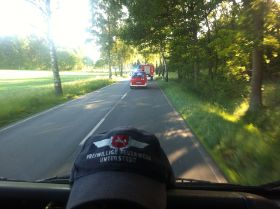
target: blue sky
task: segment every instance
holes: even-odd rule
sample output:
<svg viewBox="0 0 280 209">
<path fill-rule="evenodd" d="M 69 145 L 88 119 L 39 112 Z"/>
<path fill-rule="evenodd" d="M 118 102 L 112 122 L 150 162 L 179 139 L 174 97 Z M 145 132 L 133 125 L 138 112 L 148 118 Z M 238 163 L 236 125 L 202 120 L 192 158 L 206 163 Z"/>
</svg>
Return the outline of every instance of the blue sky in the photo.
<svg viewBox="0 0 280 209">
<path fill-rule="evenodd" d="M 90 24 L 90 15 L 89 0 L 51 0 L 53 11 L 53 37 L 57 46 L 71 48 L 81 48 L 85 54 L 96 60 L 99 56 L 98 49 L 94 44 L 85 44 L 85 40 L 90 35 L 85 32 L 85 30 Z M 33 5 L 24 0 L 0 0 L 0 36 L 12 35 L 25 36 L 30 34 L 34 34 L 40 36 L 44 35 L 45 26 L 40 13 Z"/>
</svg>

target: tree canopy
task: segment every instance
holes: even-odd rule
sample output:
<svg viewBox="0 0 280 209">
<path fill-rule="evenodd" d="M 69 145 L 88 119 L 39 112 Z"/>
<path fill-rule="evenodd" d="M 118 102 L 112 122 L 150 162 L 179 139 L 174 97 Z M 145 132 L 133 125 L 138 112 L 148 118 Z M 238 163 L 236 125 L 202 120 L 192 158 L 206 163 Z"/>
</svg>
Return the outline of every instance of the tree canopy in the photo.
<svg viewBox="0 0 280 209">
<path fill-rule="evenodd" d="M 33 36 L 22 38 L 14 36 L 9 36 L 5 37 L 0 37 L 0 69 L 13 69 L 44 70 L 48 70 L 51 68 L 50 63 L 50 58 L 48 45 L 45 39 Z M 92 61 L 88 58 L 84 58 L 78 51 L 60 48 L 59 47 L 57 51 L 58 63 L 59 67 L 62 71 L 77 70 L 81 70 L 84 66 L 88 65 L 92 65 Z"/>
<path fill-rule="evenodd" d="M 111 37 L 108 36 L 109 26 L 108 21 L 96 21 L 97 27 L 101 32 L 107 23 L 107 39 L 102 39 L 105 33 L 99 36 L 98 42 L 112 49 L 114 44 L 118 43 L 112 38 L 116 37 L 125 44 L 135 47 L 137 51 L 145 56 L 149 54 L 158 54 L 158 63 L 164 64 L 164 76 L 168 79 L 168 71 L 177 72 L 179 79 L 193 81 L 194 88 L 198 88 L 199 83 L 209 80 L 213 82 L 218 79 L 228 81 L 232 80 L 251 81 L 250 109 L 254 110 L 261 108 L 261 84 L 264 77 L 279 76 L 280 31 L 279 24 L 280 5 L 276 1 L 270 0 L 239 1 L 235 0 L 226 1 L 220 0 L 209 1 L 205 0 L 153 0 L 114 0 L 110 1 L 101 1 L 106 5 L 101 16 L 107 13 L 107 19 L 111 17 Z M 95 15 L 96 10 L 92 9 Z"/>
</svg>

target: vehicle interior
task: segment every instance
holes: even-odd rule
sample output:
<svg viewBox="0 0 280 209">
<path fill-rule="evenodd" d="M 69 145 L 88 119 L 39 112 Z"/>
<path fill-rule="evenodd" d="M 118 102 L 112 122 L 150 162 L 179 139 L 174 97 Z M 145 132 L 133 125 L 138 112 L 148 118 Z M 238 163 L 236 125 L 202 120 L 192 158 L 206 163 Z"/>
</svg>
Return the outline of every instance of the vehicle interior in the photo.
<svg viewBox="0 0 280 209">
<path fill-rule="evenodd" d="M 279 187 L 274 188 L 273 185 L 265 185 L 260 187 L 252 186 L 244 186 L 216 183 L 209 183 L 202 181 L 186 179 L 178 179 L 176 182 L 176 188 L 168 190 L 167 197 L 167 209 L 194 209 L 215 208 L 220 209 L 224 208 L 231 209 L 275 209 L 280 208 L 280 196 Z M 22 208 L 31 209 L 35 208 L 39 209 L 43 208 L 54 209 L 61 209 L 66 207 L 67 202 L 70 191 L 70 186 L 66 183 L 68 179 L 55 179 L 43 180 L 47 183 L 41 182 L 32 183 L 30 182 L 2 181 L 0 183 L 0 196 L 1 208 Z"/>
</svg>

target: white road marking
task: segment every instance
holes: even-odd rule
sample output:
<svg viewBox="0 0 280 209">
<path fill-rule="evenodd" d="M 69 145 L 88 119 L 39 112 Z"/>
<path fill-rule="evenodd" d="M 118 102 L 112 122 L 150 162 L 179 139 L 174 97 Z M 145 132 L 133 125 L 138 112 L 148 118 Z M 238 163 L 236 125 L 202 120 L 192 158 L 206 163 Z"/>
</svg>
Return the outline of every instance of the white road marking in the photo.
<svg viewBox="0 0 280 209">
<path fill-rule="evenodd" d="M 25 122 L 35 118 L 39 116 L 43 115 L 51 111 L 59 108 L 65 105 L 71 103 L 69 102 L 73 102 L 73 100 L 69 101 L 65 103 L 61 104 L 49 109 L 34 115 L 20 121 L 6 127 L 1 129 L 0 132 L 4 131 L 11 128 L 19 125 Z"/>
<path fill-rule="evenodd" d="M 202 158 L 206 164 L 210 169 L 218 182 L 219 183 L 225 183 L 227 182 L 226 179 L 220 177 L 220 175 L 218 175 L 216 169 L 215 169 L 211 166 L 210 161 L 211 161 L 209 157 L 205 155 L 204 151 L 203 153 L 200 147 L 201 146 L 197 139 L 196 139 L 194 135 L 191 137 L 191 141 L 194 146 L 199 152 L 202 157 Z M 180 122 L 183 126 L 185 128 L 187 128 L 185 123 L 181 116 L 173 106 L 169 99 L 168 98 L 164 93 L 162 89 L 157 85 L 161 91 L 162 95 L 163 94 L 169 105 L 173 110 L 177 116 L 181 119 Z M 199 144 L 199 146 L 196 146 L 196 144 Z M 194 141 L 195 140 L 197 141 Z"/>
<path fill-rule="evenodd" d="M 69 101 L 59 105 L 53 107 L 44 111 L 31 116 L 27 118 L 14 123 L 1 129 L 0 128 L 0 132 L 2 132 L 9 129 L 19 125 L 32 119 L 36 118 L 49 112 L 59 108 L 68 104 L 72 102 L 74 102 L 79 99 L 81 99 L 85 97 L 90 94 L 94 93 L 95 92 L 99 92 L 99 91 L 104 89 L 115 84 L 115 83 L 109 85 L 96 90 L 96 91 L 91 92 L 84 95 L 80 97 Z"/>
<path fill-rule="evenodd" d="M 115 104 L 105 115 L 92 129 L 83 139 L 80 143 L 79 146 L 83 146 L 83 145 L 88 138 L 95 133 L 95 132 L 101 125 L 109 115 L 116 107 L 127 95 L 128 92 L 126 92 Z"/>
<path fill-rule="evenodd" d="M 127 96 L 127 92 L 121 97 L 121 101 L 122 100 Z"/>
</svg>

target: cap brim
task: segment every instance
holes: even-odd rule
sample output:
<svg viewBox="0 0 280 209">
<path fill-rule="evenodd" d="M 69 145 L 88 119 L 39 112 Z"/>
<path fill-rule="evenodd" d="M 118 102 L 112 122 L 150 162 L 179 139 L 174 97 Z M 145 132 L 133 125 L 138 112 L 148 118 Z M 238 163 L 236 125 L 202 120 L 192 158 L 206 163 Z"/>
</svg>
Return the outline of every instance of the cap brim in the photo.
<svg viewBox="0 0 280 209">
<path fill-rule="evenodd" d="M 161 183 L 147 177 L 133 173 L 113 171 L 108 171 L 106 172 L 100 172 L 85 176 L 78 179 L 73 184 L 67 205 L 67 209 L 73 209 L 83 204 L 97 201 L 122 200 L 136 203 L 148 209 L 166 209 L 166 187 L 164 183 Z"/>
</svg>

